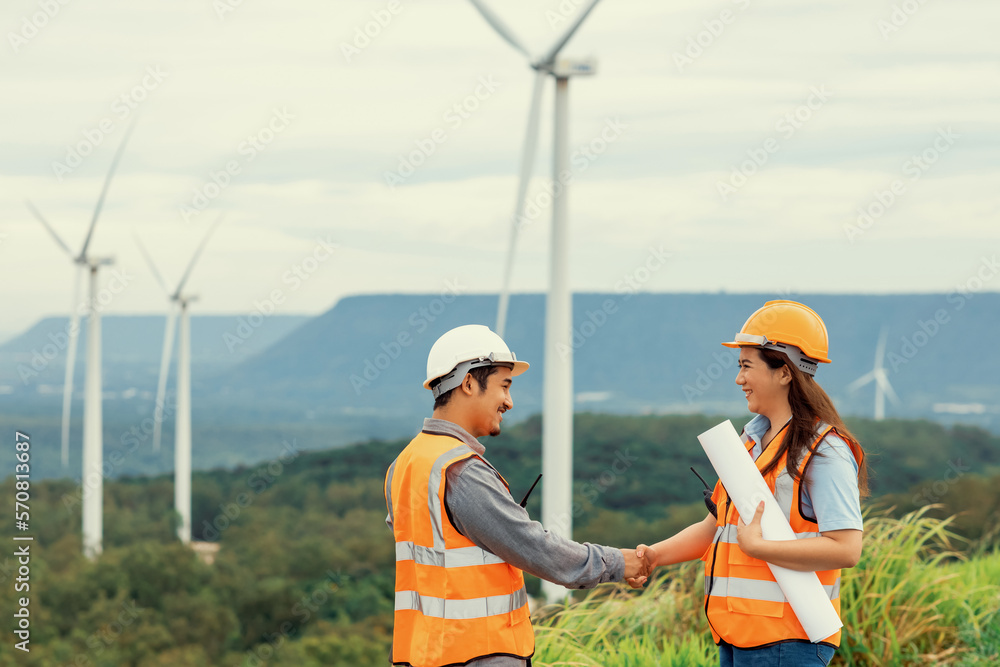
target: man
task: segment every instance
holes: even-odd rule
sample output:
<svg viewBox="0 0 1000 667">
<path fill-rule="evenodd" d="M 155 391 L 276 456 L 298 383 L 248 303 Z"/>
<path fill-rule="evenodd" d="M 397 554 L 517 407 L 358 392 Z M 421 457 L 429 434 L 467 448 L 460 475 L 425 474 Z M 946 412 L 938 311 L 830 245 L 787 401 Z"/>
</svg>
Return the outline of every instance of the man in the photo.
<svg viewBox="0 0 1000 667">
<path fill-rule="evenodd" d="M 393 530 L 396 547 L 396 569 L 393 664 L 420 667 L 471 665 L 478 667 L 529 667 L 535 644 L 522 570 L 569 588 L 591 588 L 598 584 L 630 578 L 640 587 L 657 556 L 650 547 L 644 554 L 565 539 L 542 528 L 511 496 L 507 482 L 487 460 L 479 437 L 499 435 L 504 414 L 514 406 L 510 393 L 512 378 L 524 372 L 529 364 L 518 360 L 499 336 L 483 325 L 467 325 L 450 330 L 437 340 L 428 355 L 426 387 L 435 395 L 433 415 L 388 469 L 385 485 L 388 524 Z"/>
</svg>

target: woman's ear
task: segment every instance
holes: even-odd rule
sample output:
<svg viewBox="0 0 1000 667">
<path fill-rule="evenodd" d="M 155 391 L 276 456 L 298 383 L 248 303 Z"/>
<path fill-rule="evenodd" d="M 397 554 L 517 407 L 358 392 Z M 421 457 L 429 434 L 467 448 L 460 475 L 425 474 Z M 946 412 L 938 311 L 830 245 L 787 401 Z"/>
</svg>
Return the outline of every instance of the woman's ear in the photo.
<svg viewBox="0 0 1000 667">
<path fill-rule="evenodd" d="M 780 368 L 779 373 L 780 373 L 779 380 L 780 384 L 785 385 L 790 384 L 792 378 L 792 374 L 789 366 L 786 364 Z"/>
</svg>

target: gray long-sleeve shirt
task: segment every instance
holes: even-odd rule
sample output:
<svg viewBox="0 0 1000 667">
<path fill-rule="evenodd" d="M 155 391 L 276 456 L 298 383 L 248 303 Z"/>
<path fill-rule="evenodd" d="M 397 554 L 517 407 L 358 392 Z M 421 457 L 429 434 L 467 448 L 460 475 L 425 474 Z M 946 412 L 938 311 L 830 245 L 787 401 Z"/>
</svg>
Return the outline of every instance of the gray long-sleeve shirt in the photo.
<svg viewBox="0 0 1000 667">
<path fill-rule="evenodd" d="M 484 462 L 485 447 L 461 427 L 449 421 L 427 418 L 424 423 L 423 432 L 451 436 L 465 443 L 482 458 L 470 458 L 450 466 L 446 474 L 445 505 L 452 522 L 459 531 L 477 545 L 493 553 L 512 565 L 536 576 L 570 588 L 591 588 L 601 583 L 621 580 L 624 572 L 624 559 L 620 549 L 569 540 L 547 530 L 539 522 L 531 520 L 526 510 L 515 501 L 492 466 Z"/>
<path fill-rule="evenodd" d="M 526 510 L 515 501 L 492 466 L 484 462 L 485 447 L 460 426 L 444 420 L 427 418 L 424 423 L 422 431 L 432 434 L 451 436 L 466 444 L 483 459 L 473 457 L 450 466 L 446 473 L 445 505 L 454 526 L 476 545 L 491 552 L 512 565 L 541 578 L 572 588 L 591 588 L 601 583 L 622 580 L 625 564 L 620 549 L 569 540 L 546 530 L 539 522 L 531 520 Z M 473 661 L 468 665 L 476 667 L 521 667 L 526 661 L 510 657 L 496 656 Z"/>
</svg>

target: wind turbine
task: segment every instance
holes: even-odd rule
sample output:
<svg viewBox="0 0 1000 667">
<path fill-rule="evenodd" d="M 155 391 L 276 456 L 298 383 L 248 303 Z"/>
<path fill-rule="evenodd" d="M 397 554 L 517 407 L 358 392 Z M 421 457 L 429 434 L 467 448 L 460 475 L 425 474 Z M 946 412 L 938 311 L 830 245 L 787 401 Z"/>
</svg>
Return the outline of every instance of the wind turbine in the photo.
<svg viewBox="0 0 1000 667">
<path fill-rule="evenodd" d="M 885 417 L 885 398 L 887 394 L 894 405 L 898 405 L 899 399 L 888 380 L 888 376 L 884 368 L 884 358 L 888 329 L 884 326 L 881 331 L 876 350 L 873 370 L 858 378 L 847 386 L 848 391 L 855 391 L 871 382 L 875 382 L 875 421 L 882 421 Z"/>
<path fill-rule="evenodd" d="M 100 310 L 97 305 L 99 267 L 113 264 L 113 258 L 99 258 L 87 253 L 112 180 L 135 124 L 129 127 L 116 152 L 105 180 L 82 247 L 78 255 L 74 255 L 68 246 L 44 217 L 30 201 L 26 201 L 28 208 L 77 266 L 67 343 L 67 358 L 64 382 L 62 426 L 62 466 L 68 467 L 68 449 L 71 401 L 79 322 L 81 273 L 89 269 L 88 325 L 83 430 L 83 467 L 82 483 L 87 490 L 83 495 L 83 509 L 82 526 L 84 555 L 92 559 L 102 552 L 103 526 L 103 471 L 101 336 Z"/>
<path fill-rule="evenodd" d="M 197 296 L 184 293 L 183 289 L 194 267 L 210 237 L 224 218 L 221 214 L 207 231 L 192 257 L 175 290 L 170 291 L 147 251 L 136 236 L 135 241 L 154 275 L 170 301 L 167 315 L 154 415 L 154 451 L 159 451 L 166 383 L 172 351 L 176 317 L 174 311 L 179 311 L 179 327 L 180 331 L 175 426 L 175 509 L 182 519 L 178 529 L 178 537 L 185 545 L 191 542 L 191 404 L 190 369 L 190 329 L 188 305 L 197 300 Z"/>
<path fill-rule="evenodd" d="M 504 40 L 527 57 L 536 74 L 523 148 L 520 177 L 497 315 L 497 332 L 502 336 L 505 328 L 513 261 L 518 233 L 523 221 L 526 194 L 536 151 L 541 97 L 546 75 L 554 76 L 556 84 L 554 123 L 553 177 L 550 288 L 546 304 L 545 371 L 543 382 L 543 472 L 546 482 L 543 486 L 542 523 L 551 531 L 568 538 L 572 536 L 573 351 L 572 343 L 572 305 L 568 279 L 567 182 L 563 182 L 569 166 L 568 121 L 568 85 L 570 76 L 595 74 L 595 64 L 590 61 L 556 61 L 559 53 L 587 17 L 599 0 L 590 0 L 566 29 L 541 56 L 534 57 L 509 27 L 480 0 L 470 0 L 483 17 Z M 550 601 L 564 598 L 568 591 L 559 585 L 542 581 L 543 594 Z"/>
</svg>

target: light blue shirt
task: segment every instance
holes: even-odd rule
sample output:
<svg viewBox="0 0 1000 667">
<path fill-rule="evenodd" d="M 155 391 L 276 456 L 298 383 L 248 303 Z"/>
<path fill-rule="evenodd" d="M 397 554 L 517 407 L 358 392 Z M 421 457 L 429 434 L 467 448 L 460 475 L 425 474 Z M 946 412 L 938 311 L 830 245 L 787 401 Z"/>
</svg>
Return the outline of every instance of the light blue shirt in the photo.
<svg viewBox="0 0 1000 667">
<path fill-rule="evenodd" d="M 863 530 L 858 483 L 858 465 L 851 450 L 844 440 L 831 433 L 822 440 L 813 459 L 806 469 L 806 477 L 802 495 L 801 509 L 806 514 L 816 517 L 820 532 L 848 529 Z M 770 421 L 763 415 L 756 415 L 744 428 L 744 433 L 755 442 L 751 454 L 755 461 L 762 452 L 761 440 L 770 427 Z"/>
</svg>

